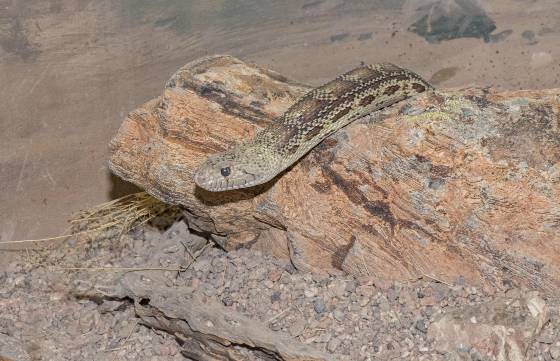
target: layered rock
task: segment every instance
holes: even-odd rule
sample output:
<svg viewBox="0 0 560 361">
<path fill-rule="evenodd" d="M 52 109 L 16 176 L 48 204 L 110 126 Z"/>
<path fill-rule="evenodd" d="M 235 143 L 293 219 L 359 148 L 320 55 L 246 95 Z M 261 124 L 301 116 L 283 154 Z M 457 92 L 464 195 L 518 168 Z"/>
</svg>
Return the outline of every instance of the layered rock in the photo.
<svg viewBox="0 0 560 361">
<path fill-rule="evenodd" d="M 560 89 L 532 91 L 499 92 L 491 89 L 440 90 L 402 102 L 356 121 L 325 140 L 288 171 L 263 186 L 239 191 L 211 193 L 196 187 L 192 179 L 196 168 L 209 154 L 227 149 L 234 142 L 252 137 L 257 130 L 271 122 L 310 88 L 272 72 L 227 56 L 218 56 L 198 60 L 183 67 L 168 81 L 162 96 L 145 104 L 127 117 L 111 144 L 110 168 L 119 176 L 138 185 L 154 196 L 166 202 L 183 206 L 191 227 L 208 233 L 226 249 L 254 247 L 279 256 L 289 256 L 297 268 L 327 270 L 340 269 L 358 275 L 368 275 L 378 283 L 426 276 L 446 282 L 463 281 L 495 287 L 513 282 L 548 291 L 558 290 L 560 282 Z"/>
</svg>

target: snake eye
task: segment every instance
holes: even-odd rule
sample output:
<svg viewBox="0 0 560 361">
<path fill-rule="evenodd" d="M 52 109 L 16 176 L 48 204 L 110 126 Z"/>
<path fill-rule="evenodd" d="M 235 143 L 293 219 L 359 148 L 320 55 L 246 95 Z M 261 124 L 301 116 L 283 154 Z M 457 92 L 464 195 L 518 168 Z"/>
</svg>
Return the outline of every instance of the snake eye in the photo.
<svg viewBox="0 0 560 361">
<path fill-rule="evenodd" d="M 222 176 L 225 177 L 229 176 L 231 174 L 231 170 L 230 167 L 224 167 L 223 169 L 222 167 L 220 171 Z"/>
</svg>

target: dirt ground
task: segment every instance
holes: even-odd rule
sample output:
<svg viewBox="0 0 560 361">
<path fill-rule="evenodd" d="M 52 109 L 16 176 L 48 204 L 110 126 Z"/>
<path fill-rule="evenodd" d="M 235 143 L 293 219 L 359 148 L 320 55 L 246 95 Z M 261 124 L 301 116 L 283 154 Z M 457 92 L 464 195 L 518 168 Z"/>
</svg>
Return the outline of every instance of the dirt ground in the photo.
<svg viewBox="0 0 560 361">
<path fill-rule="evenodd" d="M 227 252 L 213 246 L 204 238 L 189 231 L 185 222 L 178 220 L 163 232 L 151 226 L 137 228 L 125 235 L 90 239 L 76 236 L 52 248 L 27 252 L 21 261 L 12 261 L 0 275 L 0 358 L 7 361 L 141 360 L 236 360 L 267 361 L 288 359 L 270 356 L 271 351 L 283 345 L 293 354 L 304 348 L 308 352 L 319 352 L 332 361 L 401 360 L 439 361 L 462 360 L 497 361 L 560 361 L 560 329 L 559 300 L 545 295 L 538 296 L 547 312 L 538 326 L 530 315 L 537 310 L 519 306 L 519 299 L 531 295 L 529 291 L 506 286 L 506 291 L 489 292 L 461 283 L 447 284 L 430 278 L 377 284 L 368 276 L 357 278 L 342 273 L 314 274 L 296 270 L 291 263 L 245 249 Z M 200 357 L 189 334 L 165 331 L 166 325 L 176 323 L 197 329 L 195 336 L 207 333 L 205 355 L 221 343 L 228 346 L 228 357 Z M 147 313 L 151 309 L 164 316 L 162 322 Z M 204 301 L 196 307 L 189 303 L 192 296 Z M 526 357 L 516 356 L 516 349 L 526 349 Z M 462 340 L 460 348 L 455 346 L 454 333 Z M 202 330 L 200 325 L 222 325 Z M 269 350 L 261 344 L 259 337 L 264 337 Z M 318 358 L 294 357 L 289 359 L 308 360 Z M 256 336 L 246 329 L 260 329 Z M 222 337 L 230 337 L 231 342 L 220 341 Z M 232 320 L 247 322 L 246 327 Z M 143 284 L 148 285 L 149 292 L 145 293 Z M 228 329 L 228 322 L 237 325 Z"/>
<path fill-rule="evenodd" d="M 0 140 L 0 241 L 41 238 L 63 234 L 69 217 L 73 212 L 129 192 L 134 188 L 111 176 L 106 165 L 108 143 L 125 115 L 143 102 L 159 95 L 165 81 L 182 65 L 202 55 L 225 53 L 271 68 L 295 79 L 317 85 L 362 62 L 390 61 L 414 70 L 440 87 L 473 85 L 506 88 L 551 88 L 560 85 L 560 4 L 553 0 L 495 0 L 483 2 L 483 8 L 496 27 L 490 37 L 431 41 L 407 29 L 418 20 L 419 8 L 432 2 L 426 0 L 394 1 L 378 0 L 370 2 L 334 0 L 275 2 L 244 0 L 183 1 L 179 0 L 152 1 L 138 0 L 114 1 L 10 0 L 0 10 Z"/>
</svg>

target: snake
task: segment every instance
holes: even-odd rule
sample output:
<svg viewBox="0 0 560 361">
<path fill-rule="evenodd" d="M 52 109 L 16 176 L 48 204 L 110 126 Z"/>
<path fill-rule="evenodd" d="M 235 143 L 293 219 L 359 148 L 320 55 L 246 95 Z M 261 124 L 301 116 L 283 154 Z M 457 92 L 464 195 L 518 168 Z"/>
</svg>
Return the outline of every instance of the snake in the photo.
<svg viewBox="0 0 560 361">
<path fill-rule="evenodd" d="M 253 139 L 242 141 L 233 145 L 223 152 L 210 155 L 195 171 L 194 181 L 197 186 L 211 192 L 220 192 L 252 187 L 265 183 L 276 177 L 304 156 L 327 137 L 357 119 L 423 92 L 434 89 L 429 83 L 413 72 L 390 63 L 378 63 L 360 66 L 340 75 L 333 80 L 306 93 L 281 115 L 276 118 L 266 127 L 256 132 Z"/>
</svg>

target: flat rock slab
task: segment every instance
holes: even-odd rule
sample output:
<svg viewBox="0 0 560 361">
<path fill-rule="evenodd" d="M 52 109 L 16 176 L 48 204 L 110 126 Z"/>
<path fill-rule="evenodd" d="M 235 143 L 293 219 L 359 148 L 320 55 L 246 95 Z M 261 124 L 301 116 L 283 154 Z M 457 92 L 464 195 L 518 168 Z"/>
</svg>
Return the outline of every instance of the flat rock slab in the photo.
<svg viewBox="0 0 560 361">
<path fill-rule="evenodd" d="M 196 187 L 192 179 L 196 168 L 209 154 L 227 149 L 234 142 L 249 138 L 283 112 L 310 88 L 275 73 L 227 56 L 217 56 L 199 60 L 184 66 L 169 80 L 162 95 L 128 115 L 111 144 L 110 168 L 119 176 L 138 185 L 165 202 L 183 206 L 191 227 L 208 233 L 226 249 L 253 247 L 278 256 L 289 256 L 296 268 L 320 270 L 342 269 L 355 275 L 368 275 L 378 283 L 427 276 L 447 282 L 468 282 L 494 288 L 513 283 L 553 292 L 560 286 L 560 89 L 506 92 L 473 88 L 424 94 L 358 120 L 324 141 L 286 173 L 261 187 L 238 191 L 210 193 Z"/>
</svg>

